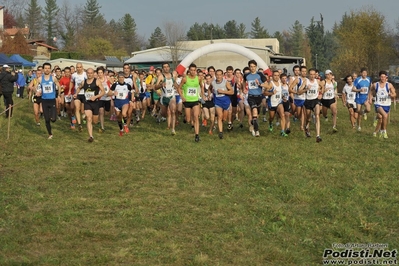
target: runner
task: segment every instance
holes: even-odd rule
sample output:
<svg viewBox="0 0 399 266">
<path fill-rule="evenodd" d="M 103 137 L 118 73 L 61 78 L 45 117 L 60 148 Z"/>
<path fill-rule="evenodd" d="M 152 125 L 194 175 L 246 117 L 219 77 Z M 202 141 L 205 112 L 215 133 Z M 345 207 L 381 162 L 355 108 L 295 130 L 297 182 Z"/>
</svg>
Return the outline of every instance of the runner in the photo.
<svg viewBox="0 0 399 266">
<path fill-rule="evenodd" d="M 223 70 L 219 69 L 215 73 L 217 78 L 212 83 L 212 87 L 214 96 L 214 100 L 215 108 L 217 114 L 218 120 L 219 138 L 223 140 L 223 121 L 228 120 L 228 125 L 229 125 L 228 129 L 230 130 L 232 129 L 231 122 L 231 114 L 230 110 L 232 109 L 231 99 L 231 95 L 234 95 L 234 90 L 229 80 L 223 77 Z"/>
<path fill-rule="evenodd" d="M 229 123 L 228 124 L 228 131 L 233 130 L 233 125 L 232 120 L 233 122 L 236 118 L 238 102 L 237 95 L 237 90 L 235 86 L 235 82 L 234 69 L 232 66 L 227 66 L 226 69 L 225 79 L 228 81 L 233 89 L 233 95 L 227 94 L 230 97 L 232 108 L 229 109 L 228 114 Z"/>
<path fill-rule="evenodd" d="M 42 100 L 43 114 L 45 119 L 46 127 L 48 134 L 48 139 L 52 139 L 53 135 L 51 126 L 50 121 L 54 123 L 57 119 L 56 106 L 56 91 L 60 89 L 59 83 L 51 74 L 51 63 L 43 63 L 43 73 L 41 77 L 38 77 L 38 85 L 35 92 L 37 96 L 41 96 Z"/>
<path fill-rule="evenodd" d="M 98 123 L 99 105 L 99 100 L 104 94 L 104 89 L 102 83 L 98 79 L 94 78 L 94 69 L 88 68 L 86 72 L 87 74 L 87 79 L 83 83 L 83 84 L 78 87 L 73 98 L 77 98 L 78 95 L 83 89 L 85 98 L 84 104 L 84 108 L 86 116 L 87 122 L 87 128 L 89 136 L 88 142 L 94 142 L 93 131 L 93 127 L 92 123 L 96 124 Z"/>
<path fill-rule="evenodd" d="M 377 125 L 373 134 L 374 137 L 376 137 L 378 130 L 380 133 L 380 138 L 388 139 L 387 131 L 388 117 L 392 100 L 396 97 L 396 93 L 395 89 L 392 84 L 388 82 L 388 75 L 386 71 L 380 71 L 379 74 L 380 80 L 371 86 L 371 92 L 369 97 L 369 101 L 371 101 L 372 96 L 376 97 L 375 104 L 375 108 L 377 115 L 378 120 Z"/>
<path fill-rule="evenodd" d="M 290 121 L 291 109 L 291 105 L 290 101 L 291 99 L 289 91 L 289 87 L 287 81 L 288 81 L 287 76 L 287 74 L 283 73 L 280 76 L 282 91 L 282 98 L 283 102 L 282 103 L 284 108 L 285 124 L 286 122 L 285 126 L 286 130 L 285 131 L 286 134 L 290 134 Z"/>
<path fill-rule="evenodd" d="M 161 85 L 161 97 L 160 101 L 161 105 L 161 116 L 167 118 L 168 129 L 171 129 L 171 134 L 174 135 L 176 134 L 175 130 L 176 120 L 176 106 L 175 89 L 178 85 L 176 84 L 176 80 L 170 72 L 170 67 L 168 63 L 164 63 L 162 66 L 163 70 L 163 74 L 158 78 L 156 87 L 159 88 Z"/>
<path fill-rule="evenodd" d="M 123 136 L 123 130 L 125 133 L 129 133 L 129 129 L 127 124 L 128 118 L 127 118 L 129 106 L 130 106 L 130 102 L 134 101 L 134 95 L 131 93 L 132 89 L 131 85 L 125 82 L 125 74 L 122 72 L 118 72 L 118 81 L 111 86 L 110 91 L 107 96 L 113 95 L 115 97 L 114 101 L 116 114 L 119 127 L 120 131 L 119 132 L 119 136 Z M 123 118 L 123 123 L 122 121 Z"/>
<path fill-rule="evenodd" d="M 367 113 L 370 112 L 371 108 L 371 103 L 373 102 L 369 102 L 369 89 L 371 85 L 371 78 L 367 76 L 367 69 L 362 67 L 361 72 L 361 76 L 357 77 L 354 82 L 355 88 L 353 88 L 353 91 L 356 92 L 356 97 L 355 101 L 357 105 L 357 110 L 358 116 L 357 121 L 358 127 L 358 131 L 361 131 L 361 115 L 363 114 L 364 121 L 365 120 L 367 120 Z M 362 106 L 366 109 L 362 111 Z"/>
<path fill-rule="evenodd" d="M 105 131 L 104 122 L 105 118 L 105 114 L 109 113 L 111 109 L 111 97 L 108 95 L 110 90 L 111 84 L 110 80 L 107 77 L 104 72 L 105 71 L 104 67 L 101 66 L 97 68 L 98 81 L 99 80 L 103 86 L 104 90 L 104 94 L 101 98 L 99 102 L 99 114 L 100 126 L 99 133 L 103 133 Z"/>
<path fill-rule="evenodd" d="M 74 96 L 75 115 L 78 125 L 79 132 L 83 131 L 82 130 L 82 128 L 81 121 L 82 123 L 81 114 L 85 119 L 84 114 L 84 105 L 85 99 L 84 92 L 82 89 L 81 92 L 77 95 L 76 99 Z M 76 66 L 76 72 L 72 74 L 70 88 L 73 88 L 76 93 L 77 88 L 83 84 L 83 83 L 87 78 L 86 71 L 85 73 L 83 67 L 82 63 L 77 63 Z M 72 69 L 71 68 L 71 73 L 72 73 Z"/>
<path fill-rule="evenodd" d="M 36 73 L 36 77 L 32 79 L 29 85 L 29 89 L 30 95 L 33 95 L 32 98 L 35 121 L 37 126 L 40 126 L 40 116 L 43 112 L 42 105 L 42 100 L 41 93 L 37 93 L 37 92 L 41 92 L 41 87 L 37 85 L 39 85 L 38 79 L 42 76 L 42 66 L 38 66 L 37 69 Z"/>
<path fill-rule="evenodd" d="M 213 91 L 212 82 L 213 80 L 211 75 L 207 74 L 205 77 L 205 81 L 203 86 L 201 88 L 201 99 L 203 100 L 202 105 L 202 107 L 204 115 L 203 119 L 206 123 L 205 124 L 203 123 L 204 126 L 207 126 L 207 122 L 210 118 L 210 124 L 209 131 L 208 131 L 210 135 L 213 135 L 213 130 L 215 123 L 215 105 L 213 99 Z"/>
<path fill-rule="evenodd" d="M 306 94 L 298 94 L 297 92 L 302 89 L 305 85 L 306 78 L 307 74 L 307 70 L 306 66 L 300 66 L 296 65 L 293 67 L 294 77 L 291 78 L 289 90 L 294 95 L 293 108 L 294 118 L 299 119 L 300 121 L 300 130 L 304 130 L 305 114 L 305 112 L 302 112 L 303 106 L 304 108 L 304 103 L 306 98 Z"/>
<path fill-rule="evenodd" d="M 252 124 L 253 122 L 252 115 L 252 111 L 250 106 L 248 102 L 248 83 L 244 81 L 244 77 L 243 78 L 243 82 L 241 82 L 241 89 L 244 105 L 244 110 L 248 117 L 247 123 L 248 121 L 249 131 L 250 133 L 254 132 L 254 129 Z M 251 72 L 249 67 L 247 66 L 243 68 L 243 70 L 244 76 L 247 74 L 249 74 Z"/>
<path fill-rule="evenodd" d="M 269 120 L 269 131 L 271 132 L 273 129 L 272 123 L 274 119 L 276 112 L 279 114 L 281 121 L 281 130 L 280 135 L 284 137 L 288 136 L 285 131 L 286 122 L 285 121 L 284 108 L 282 98 L 282 84 L 280 80 L 280 74 L 278 70 L 274 70 L 272 73 L 272 79 L 268 82 L 261 85 L 265 90 L 264 95 L 270 97 L 268 98 Z"/>
<path fill-rule="evenodd" d="M 337 99 L 336 101 L 337 93 L 337 89 L 336 84 L 333 79 L 333 74 L 331 70 L 326 70 L 325 73 L 325 80 L 321 82 L 323 83 L 321 85 L 324 90 L 324 91 L 321 102 L 323 115 L 326 121 L 328 121 L 327 114 L 327 109 L 330 109 L 332 113 L 333 119 L 333 132 L 337 132 L 338 130 L 336 125 L 337 117 Z"/>
<path fill-rule="evenodd" d="M 71 86 L 71 74 L 70 67 L 66 67 L 64 70 L 65 76 L 60 79 L 59 81 L 61 88 L 61 90 L 63 90 L 64 103 L 66 108 L 70 123 L 70 127 L 71 129 L 75 129 L 76 119 L 74 115 L 74 106 L 73 95 L 74 93 Z"/>
<path fill-rule="evenodd" d="M 178 89 L 179 94 L 183 102 L 185 109 L 186 118 L 187 123 L 191 124 L 191 117 L 193 117 L 194 128 L 195 134 L 195 142 L 200 142 L 199 133 L 199 123 L 200 107 L 198 102 L 199 98 L 200 88 L 203 81 L 197 76 L 197 66 L 192 63 L 189 67 L 189 74 L 183 78 L 181 83 Z"/>
<path fill-rule="evenodd" d="M 356 122 L 358 114 L 357 111 L 357 106 L 355 100 L 356 94 L 353 90 L 354 87 L 353 82 L 353 78 L 350 74 L 344 78 L 345 83 L 346 83 L 343 89 L 342 94 L 342 101 L 344 106 L 348 108 L 349 115 L 352 128 L 356 128 Z"/>
<path fill-rule="evenodd" d="M 318 98 L 319 94 L 324 92 L 321 86 L 319 80 L 315 77 L 317 77 L 316 70 L 312 68 L 309 71 L 309 78 L 305 82 L 306 85 L 298 92 L 306 95 L 306 99 L 304 105 L 306 112 L 305 116 L 306 118 L 305 133 L 307 138 L 311 137 L 310 132 L 310 121 L 312 117 L 312 110 L 315 121 L 316 133 L 316 142 L 318 143 L 322 141 L 320 134 L 320 102 Z"/>
<path fill-rule="evenodd" d="M 245 113 L 244 101 L 242 92 L 241 91 L 243 80 L 243 76 L 240 69 L 235 69 L 234 74 L 235 72 L 235 84 L 234 88 L 237 93 L 237 103 L 238 101 L 237 110 L 238 114 L 239 126 L 241 128 L 243 128 L 243 121 Z"/>
<path fill-rule="evenodd" d="M 251 124 L 253 128 L 251 126 L 252 136 L 260 137 L 258 120 L 257 120 L 259 112 L 259 108 L 261 105 L 263 92 L 262 83 L 266 82 L 266 77 L 262 73 L 257 71 L 257 62 L 254 60 L 249 60 L 248 65 L 250 72 L 244 75 L 244 82 L 241 89 L 245 91 L 245 85 L 248 85 L 248 103 L 250 107 L 250 112 L 252 115 L 252 119 Z"/>
</svg>

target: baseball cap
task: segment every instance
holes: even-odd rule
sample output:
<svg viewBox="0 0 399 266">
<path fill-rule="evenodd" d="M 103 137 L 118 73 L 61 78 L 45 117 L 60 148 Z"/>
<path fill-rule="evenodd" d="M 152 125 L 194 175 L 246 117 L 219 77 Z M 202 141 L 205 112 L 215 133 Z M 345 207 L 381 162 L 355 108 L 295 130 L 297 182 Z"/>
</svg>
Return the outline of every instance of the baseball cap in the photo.
<svg viewBox="0 0 399 266">
<path fill-rule="evenodd" d="M 330 70 L 326 70 L 325 72 L 326 76 L 327 74 L 331 74 L 334 73 Z"/>
<path fill-rule="evenodd" d="M 154 66 L 150 66 L 149 71 L 153 71 L 155 69 Z"/>
<path fill-rule="evenodd" d="M 8 68 L 10 67 L 6 64 L 2 66 L 4 67 L 2 68 Z"/>
</svg>

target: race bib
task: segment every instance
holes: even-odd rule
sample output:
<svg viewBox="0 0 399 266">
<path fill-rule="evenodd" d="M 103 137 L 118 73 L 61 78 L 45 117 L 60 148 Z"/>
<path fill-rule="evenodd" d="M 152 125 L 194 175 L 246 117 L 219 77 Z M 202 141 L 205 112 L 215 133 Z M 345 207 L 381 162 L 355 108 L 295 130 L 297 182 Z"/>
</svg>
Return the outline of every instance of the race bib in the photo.
<svg viewBox="0 0 399 266">
<path fill-rule="evenodd" d="M 72 102 L 72 101 L 73 96 L 72 95 L 69 95 L 65 96 L 65 102 L 68 103 Z"/>
<path fill-rule="evenodd" d="M 43 93 L 53 93 L 53 85 L 51 84 L 47 84 L 43 85 Z"/>
<path fill-rule="evenodd" d="M 361 92 L 359 93 L 364 94 L 368 94 L 368 87 L 361 87 Z"/>
<path fill-rule="evenodd" d="M 307 94 L 312 95 L 316 94 L 316 90 L 314 89 L 312 89 L 307 92 L 309 93 Z"/>
<path fill-rule="evenodd" d="M 248 89 L 251 89 L 249 90 L 254 89 L 258 89 L 259 87 L 256 82 L 257 81 L 254 80 L 246 82 L 248 83 Z"/>
<path fill-rule="evenodd" d="M 123 92 L 118 92 L 116 98 L 117 99 L 121 100 L 126 99 L 128 94 L 127 91 L 121 91 Z"/>
<path fill-rule="evenodd" d="M 88 102 L 92 96 L 95 96 L 95 92 L 93 91 L 88 91 L 86 92 L 85 93 L 85 97 Z"/>
<path fill-rule="evenodd" d="M 197 96 L 197 88 L 188 88 L 187 95 L 190 96 Z"/>
<path fill-rule="evenodd" d="M 333 94 L 331 93 L 327 93 L 326 96 L 328 98 L 333 97 Z"/>
</svg>

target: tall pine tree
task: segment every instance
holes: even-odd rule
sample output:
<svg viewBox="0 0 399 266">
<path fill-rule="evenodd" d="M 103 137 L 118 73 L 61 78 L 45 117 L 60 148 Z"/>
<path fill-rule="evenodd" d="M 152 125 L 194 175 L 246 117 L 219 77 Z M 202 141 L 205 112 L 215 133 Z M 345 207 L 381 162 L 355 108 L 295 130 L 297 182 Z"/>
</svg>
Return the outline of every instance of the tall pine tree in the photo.
<svg viewBox="0 0 399 266">
<path fill-rule="evenodd" d="M 28 37 L 30 39 L 35 39 L 40 37 L 41 35 L 42 15 L 42 10 L 40 6 L 39 5 L 37 0 L 30 0 L 25 11 L 25 19 L 26 23 L 29 27 L 30 33 Z"/>
<path fill-rule="evenodd" d="M 148 48 L 154 48 L 158 47 L 165 46 L 167 41 L 166 42 L 166 37 L 162 32 L 162 31 L 158 26 L 151 35 L 148 41 L 149 43 Z"/>
<path fill-rule="evenodd" d="M 45 0 L 45 2 L 46 6 L 44 7 L 43 14 L 44 24 L 46 32 L 47 39 L 47 43 L 50 45 L 54 46 L 56 42 L 52 39 L 55 37 L 56 29 L 58 28 L 57 23 L 58 25 L 58 15 L 60 10 L 56 2 L 56 0 Z"/>
<path fill-rule="evenodd" d="M 251 28 L 250 37 L 254 39 L 261 38 L 270 38 L 270 36 L 268 32 L 261 24 L 259 17 L 256 17 L 252 23 L 251 24 Z"/>
</svg>

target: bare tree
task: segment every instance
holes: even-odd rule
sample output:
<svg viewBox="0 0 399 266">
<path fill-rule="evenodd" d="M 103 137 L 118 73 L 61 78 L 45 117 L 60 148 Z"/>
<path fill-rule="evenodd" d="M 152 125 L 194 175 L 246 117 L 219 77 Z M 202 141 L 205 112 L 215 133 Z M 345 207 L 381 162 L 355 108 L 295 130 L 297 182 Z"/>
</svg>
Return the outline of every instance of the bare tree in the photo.
<svg viewBox="0 0 399 266">
<path fill-rule="evenodd" d="M 165 35 L 167 41 L 167 45 L 170 46 L 170 56 L 172 63 L 172 67 L 176 67 L 178 63 L 179 59 L 179 58 L 184 52 L 185 45 L 186 35 L 186 31 L 185 24 L 181 22 L 169 21 L 165 21 L 163 24 Z"/>
<path fill-rule="evenodd" d="M 76 5 L 73 9 L 68 2 L 68 0 L 64 0 L 62 5 L 60 9 L 59 15 L 58 32 L 62 39 L 64 50 L 75 50 L 77 42 L 77 37 L 79 36 L 80 30 L 79 14 L 81 14 L 83 9 Z"/>
<path fill-rule="evenodd" d="M 2 4 L 14 18 L 18 18 L 18 17 L 22 16 L 23 9 L 21 9 L 21 7 L 25 7 L 27 4 L 27 0 L 3 0 L 2 3 Z"/>
</svg>

